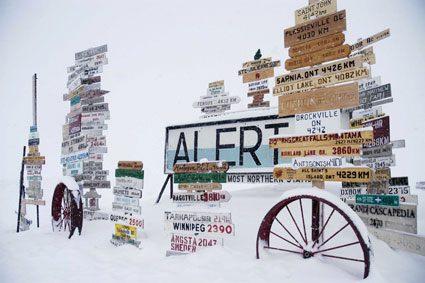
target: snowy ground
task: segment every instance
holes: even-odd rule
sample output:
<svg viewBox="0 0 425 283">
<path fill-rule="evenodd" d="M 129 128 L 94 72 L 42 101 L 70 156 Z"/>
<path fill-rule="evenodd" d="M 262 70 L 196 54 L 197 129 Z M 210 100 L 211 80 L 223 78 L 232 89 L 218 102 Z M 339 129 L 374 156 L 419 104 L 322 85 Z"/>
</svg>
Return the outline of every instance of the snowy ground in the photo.
<svg viewBox="0 0 425 283">
<path fill-rule="evenodd" d="M 224 247 L 216 247 L 203 250 L 196 254 L 185 256 L 165 257 L 165 252 L 169 244 L 168 237 L 163 229 L 163 211 L 171 206 L 166 199 L 158 205 L 153 205 L 153 198 L 143 200 L 142 204 L 146 230 L 146 238 L 142 239 L 143 247 L 140 251 L 131 246 L 115 247 L 109 243 L 113 229 L 112 223 L 105 221 L 84 222 L 82 237 L 77 235 L 68 241 L 66 233 L 52 232 L 50 224 L 49 205 L 41 209 L 41 225 L 38 230 L 33 223 L 30 231 L 15 234 L 16 218 L 13 212 L 16 208 L 17 201 L 15 192 L 17 188 L 16 184 L 1 183 L 0 204 L 2 215 L 0 222 L 0 282 L 181 282 L 304 282 L 313 278 L 318 282 L 359 282 L 358 278 L 332 265 L 315 258 L 305 260 L 296 255 L 275 256 L 262 260 L 255 260 L 255 241 L 259 224 L 266 211 L 277 202 L 284 189 L 273 186 L 257 187 L 248 186 L 241 190 L 232 191 L 232 198 L 227 208 L 232 212 L 232 218 L 236 228 L 236 236 L 225 241 Z M 372 238 L 375 255 L 370 276 L 365 282 L 419 282 L 425 278 L 425 257 L 392 250 L 385 243 Z M 104 207 L 110 207 L 112 194 L 106 193 L 102 202 Z M 419 232 L 423 232 L 423 221 Z M 50 192 L 46 198 L 50 202 Z"/>
</svg>

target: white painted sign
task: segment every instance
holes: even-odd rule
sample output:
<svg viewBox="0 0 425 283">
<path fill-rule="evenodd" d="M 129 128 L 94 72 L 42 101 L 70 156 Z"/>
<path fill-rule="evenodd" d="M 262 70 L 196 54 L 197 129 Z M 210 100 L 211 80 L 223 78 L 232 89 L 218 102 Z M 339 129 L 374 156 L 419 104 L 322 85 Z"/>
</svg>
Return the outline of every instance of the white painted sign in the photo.
<svg viewBox="0 0 425 283">
<path fill-rule="evenodd" d="M 219 96 L 219 97 L 207 99 L 204 99 L 193 103 L 193 107 L 196 108 L 202 108 L 212 106 L 219 106 L 224 105 L 235 104 L 240 102 L 240 98 L 237 96 L 230 96 L 232 97 L 226 96 Z"/>
<path fill-rule="evenodd" d="M 141 213 L 141 206 L 125 205 L 126 204 L 117 203 L 113 202 L 112 205 L 112 210 L 115 211 L 119 211 L 131 213 L 135 213 L 140 215 Z"/>
<path fill-rule="evenodd" d="M 124 196 L 130 198 L 142 198 L 142 190 L 134 188 L 128 187 L 118 187 L 118 186 L 113 188 L 113 194 L 116 196 Z"/>
<path fill-rule="evenodd" d="M 114 198 L 115 203 L 119 203 L 127 205 L 139 206 L 139 200 L 138 198 L 134 198 L 123 196 L 121 196 L 115 195 Z"/>
<path fill-rule="evenodd" d="M 333 132 L 337 131 L 341 129 L 341 112 L 338 108 L 334 110 L 330 110 L 297 114 L 295 116 L 295 121 L 294 125 L 296 133 L 301 134 L 317 134 Z"/>
<path fill-rule="evenodd" d="M 381 78 L 380 76 L 376 76 L 376 77 L 360 80 L 358 81 L 359 91 L 359 92 L 371 89 L 375 87 L 377 87 L 381 85 Z"/>
<path fill-rule="evenodd" d="M 296 169 L 304 167 L 312 167 L 316 168 L 331 167 L 340 167 L 345 166 L 346 162 L 345 163 L 345 158 L 341 157 L 327 157 L 317 156 L 315 157 L 298 157 L 292 158 L 291 164 L 292 168 Z"/>
</svg>

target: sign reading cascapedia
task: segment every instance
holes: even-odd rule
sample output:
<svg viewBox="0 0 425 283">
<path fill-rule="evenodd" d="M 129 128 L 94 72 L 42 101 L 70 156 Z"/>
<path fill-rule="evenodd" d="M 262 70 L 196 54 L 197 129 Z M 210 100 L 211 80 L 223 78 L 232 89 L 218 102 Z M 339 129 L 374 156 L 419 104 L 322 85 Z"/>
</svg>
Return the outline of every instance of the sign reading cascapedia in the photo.
<svg viewBox="0 0 425 283">
<path fill-rule="evenodd" d="M 275 164 L 289 163 L 290 159 L 283 159 L 279 154 L 278 149 L 269 149 L 269 137 L 276 135 L 289 134 L 293 132 L 293 126 L 294 120 L 293 116 L 280 118 L 276 115 L 266 116 L 254 117 L 180 125 L 170 126 L 166 128 L 166 135 L 164 159 L 164 173 L 169 174 L 173 173 L 173 166 L 175 163 L 194 162 L 199 161 L 204 158 L 211 160 L 226 160 L 230 167 L 228 173 L 263 172 L 272 172 Z"/>
</svg>

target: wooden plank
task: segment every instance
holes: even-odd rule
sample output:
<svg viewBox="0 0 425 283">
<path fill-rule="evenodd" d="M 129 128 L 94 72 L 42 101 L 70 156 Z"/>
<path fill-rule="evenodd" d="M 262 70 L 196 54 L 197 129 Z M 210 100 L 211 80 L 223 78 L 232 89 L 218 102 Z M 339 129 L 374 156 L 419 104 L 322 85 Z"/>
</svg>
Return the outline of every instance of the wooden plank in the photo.
<svg viewBox="0 0 425 283">
<path fill-rule="evenodd" d="M 143 190 L 130 187 L 114 187 L 113 190 L 113 194 L 117 196 L 123 196 L 133 198 L 142 198 L 142 191 Z"/>
<path fill-rule="evenodd" d="M 344 132 L 334 133 L 329 133 L 313 135 L 289 136 L 277 136 L 269 138 L 269 148 L 289 148 L 312 147 L 328 146 L 349 145 L 361 145 L 373 139 L 373 130 L 365 130 L 353 130 Z"/>
<path fill-rule="evenodd" d="M 302 81 L 297 82 L 293 83 L 284 84 L 277 86 L 273 89 L 273 94 L 275 95 L 283 93 L 285 95 L 286 95 L 303 91 L 308 91 L 316 88 L 323 87 L 331 86 L 337 84 L 354 81 L 359 79 L 366 78 L 370 76 L 370 71 L 368 67 L 360 67 L 362 68 L 348 70 L 332 74 L 327 76 L 321 77 L 316 77 Z"/>
<path fill-rule="evenodd" d="M 343 85 L 313 90 L 301 93 L 279 96 L 279 116 L 287 116 L 302 113 L 327 110 L 331 109 L 355 107 L 359 105 L 359 96 L 357 83 L 352 83 Z"/>
<path fill-rule="evenodd" d="M 22 199 L 22 201 L 24 204 L 25 205 L 29 204 L 30 205 L 35 205 L 44 206 L 45 204 L 45 200 L 38 200 L 40 199 L 35 200 L 31 199 Z"/>
<path fill-rule="evenodd" d="M 254 81 L 263 80 L 269 78 L 274 77 L 274 68 L 271 68 L 267 69 L 262 69 L 262 70 L 249 73 L 243 75 L 243 83 L 253 82 Z"/>
<path fill-rule="evenodd" d="M 224 87 L 224 80 L 220 80 L 218 81 L 211 82 L 208 84 L 208 88 L 211 88 Z"/>
<path fill-rule="evenodd" d="M 45 156 L 28 156 L 23 158 L 25 159 L 23 160 L 25 165 L 41 165 L 45 164 Z"/>
<path fill-rule="evenodd" d="M 238 76 L 243 75 L 254 72 L 257 72 L 261 70 L 278 67 L 281 65 L 280 60 L 275 61 L 265 62 L 264 62 L 260 64 L 256 64 L 251 66 L 247 68 L 242 69 L 238 71 Z"/>
<path fill-rule="evenodd" d="M 144 171 L 142 170 L 136 169 L 138 170 L 132 169 L 116 169 L 115 172 L 115 177 L 131 177 L 139 179 L 144 179 Z"/>
<path fill-rule="evenodd" d="M 349 56 L 351 51 L 350 50 L 349 45 L 345 44 L 340 46 L 332 47 L 320 50 L 310 53 L 302 55 L 297 56 L 286 60 L 285 63 L 285 70 L 292 70 L 308 66 L 313 66 L 318 64 L 343 58 Z"/>
<path fill-rule="evenodd" d="M 338 167 L 334 168 L 330 167 L 324 168 L 313 168 L 307 167 L 296 169 L 286 167 L 282 167 L 276 166 L 273 171 L 273 175 L 275 179 L 294 180 L 319 181 L 353 182 L 368 182 L 372 180 L 373 176 L 373 172 L 370 168 L 348 167 Z"/>
<path fill-rule="evenodd" d="M 312 20 L 308 21 L 304 23 L 284 30 L 284 46 L 285 48 L 289 47 L 319 38 L 332 34 L 346 30 L 346 14 L 345 10 L 329 15 L 325 16 Z"/>
<path fill-rule="evenodd" d="M 91 48 L 86 50 L 75 53 L 75 61 L 80 60 L 85 58 L 94 56 L 98 54 L 107 52 L 108 51 L 107 46 L 106 44 L 100 46 Z"/>
<path fill-rule="evenodd" d="M 221 183 L 179 183 L 178 188 L 179 190 L 196 191 L 215 190 L 220 190 L 223 188 L 222 187 Z"/>
<path fill-rule="evenodd" d="M 270 92 L 270 89 L 265 89 L 261 90 L 252 92 L 248 92 L 247 95 L 249 97 L 257 95 L 261 95 L 262 93 L 262 95 L 267 94 Z"/>
<path fill-rule="evenodd" d="M 141 161 L 119 161 L 118 164 L 118 169 L 131 169 L 142 170 L 143 168 L 143 162 Z"/>
<path fill-rule="evenodd" d="M 363 147 L 360 145 L 345 145 L 341 146 L 317 147 L 311 147 L 289 148 L 281 149 L 280 151 L 282 157 L 296 157 L 319 156 L 334 156 L 347 157 L 360 156 L 360 149 Z"/>
<path fill-rule="evenodd" d="M 377 42 L 390 36 L 390 29 L 386 29 L 386 30 L 380 32 L 369 37 L 354 44 L 350 46 L 351 51 L 360 50 L 367 46 Z"/>
<path fill-rule="evenodd" d="M 350 69 L 363 67 L 363 63 L 370 63 L 370 60 L 375 56 L 373 53 L 368 55 L 360 55 L 337 61 L 314 67 L 306 69 L 292 71 L 288 73 L 282 75 L 275 78 L 275 85 L 278 85 L 305 80 L 313 77 L 329 75 L 333 73 L 339 72 Z"/>
<path fill-rule="evenodd" d="M 342 33 L 335 33 L 337 34 L 332 34 L 325 37 L 310 41 L 302 44 L 296 45 L 290 48 L 288 52 L 290 57 L 292 58 L 317 51 L 335 47 L 342 45 L 345 41 L 345 35 Z"/>
<path fill-rule="evenodd" d="M 270 107 L 270 101 L 264 101 L 260 103 L 251 103 L 247 104 L 247 107 L 250 108 L 265 107 Z"/>
<path fill-rule="evenodd" d="M 180 163 L 174 164 L 173 169 L 174 173 L 196 173 L 217 172 L 227 172 L 229 168 L 229 164 L 227 162 L 223 161 L 213 161 L 211 162 L 196 162 Z"/>
<path fill-rule="evenodd" d="M 252 66 L 255 66 L 271 62 L 272 60 L 271 56 L 266 58 L 262 58 L 257 60 L 250 61 L 243 63 L 242 68 L 248 68 Z"/>
<path fill-rule="evenodd" d="M 421 235 L 417 235 L 409 233 L 400 232 L 393 230 L 383 229 L 379 229 L 368 227 L 368 231 L 373 235 L 379 239 L 387 243 L 391 248 L 398 249 L 417 254 L 425 256 L 425 236 Z"/>
<path fill-rule="evenodd" d="M 296 25 L 304 23 L 314 18 L 316 18 L 322 16 L 328 15 L 337 11 L 337 1 L 335 0 L 324 0 L 320 1 L 314 1 L 316 2 L 305 7 L 295 10 L 295 21 Z"/>
</svg>

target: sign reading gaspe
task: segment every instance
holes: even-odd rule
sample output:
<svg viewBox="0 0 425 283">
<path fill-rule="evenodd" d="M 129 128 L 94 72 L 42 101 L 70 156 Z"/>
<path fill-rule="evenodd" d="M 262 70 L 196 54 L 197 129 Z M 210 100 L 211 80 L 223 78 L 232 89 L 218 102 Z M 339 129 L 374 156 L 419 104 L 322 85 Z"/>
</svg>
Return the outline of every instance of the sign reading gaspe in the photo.
<svg viewBox="0 0 425 283">
<path fill-rule="evenodd" d="M 285 48 L 289 47 L 308 41 L 329 35 L 334 33 L 341 32 L 346 30 L 346 14 L 345 10 L 326 16 L 324 16 L 284 30 L 284 46 Z"/>
<path fill-rule="evenodd" d="M 280 179 L 293 180 L 321 181 L 351 182 L 368 182 L 372 180 L 373 176 L 373 171 L 369 168 L 359 168 L 353 167 L 339 168 L 341 167 L 334 168 L 330 167 L 324 168 L 311 168 L 307 167 L 298 169 L 295 169 L 283 167 L 275 167 L 273 174 L 274 178 Z"/>
<path fill-rule="evenodd" d="M 344 85 L 326 88 L 322 88 L 301 93 L 279 96 L 279 116 L 285 116 L 309 112 L 320 111 L 339 108 L 347 108 L 359 106 L 359 102 L 358 83 L 352 83 Z"/>
</svg>

